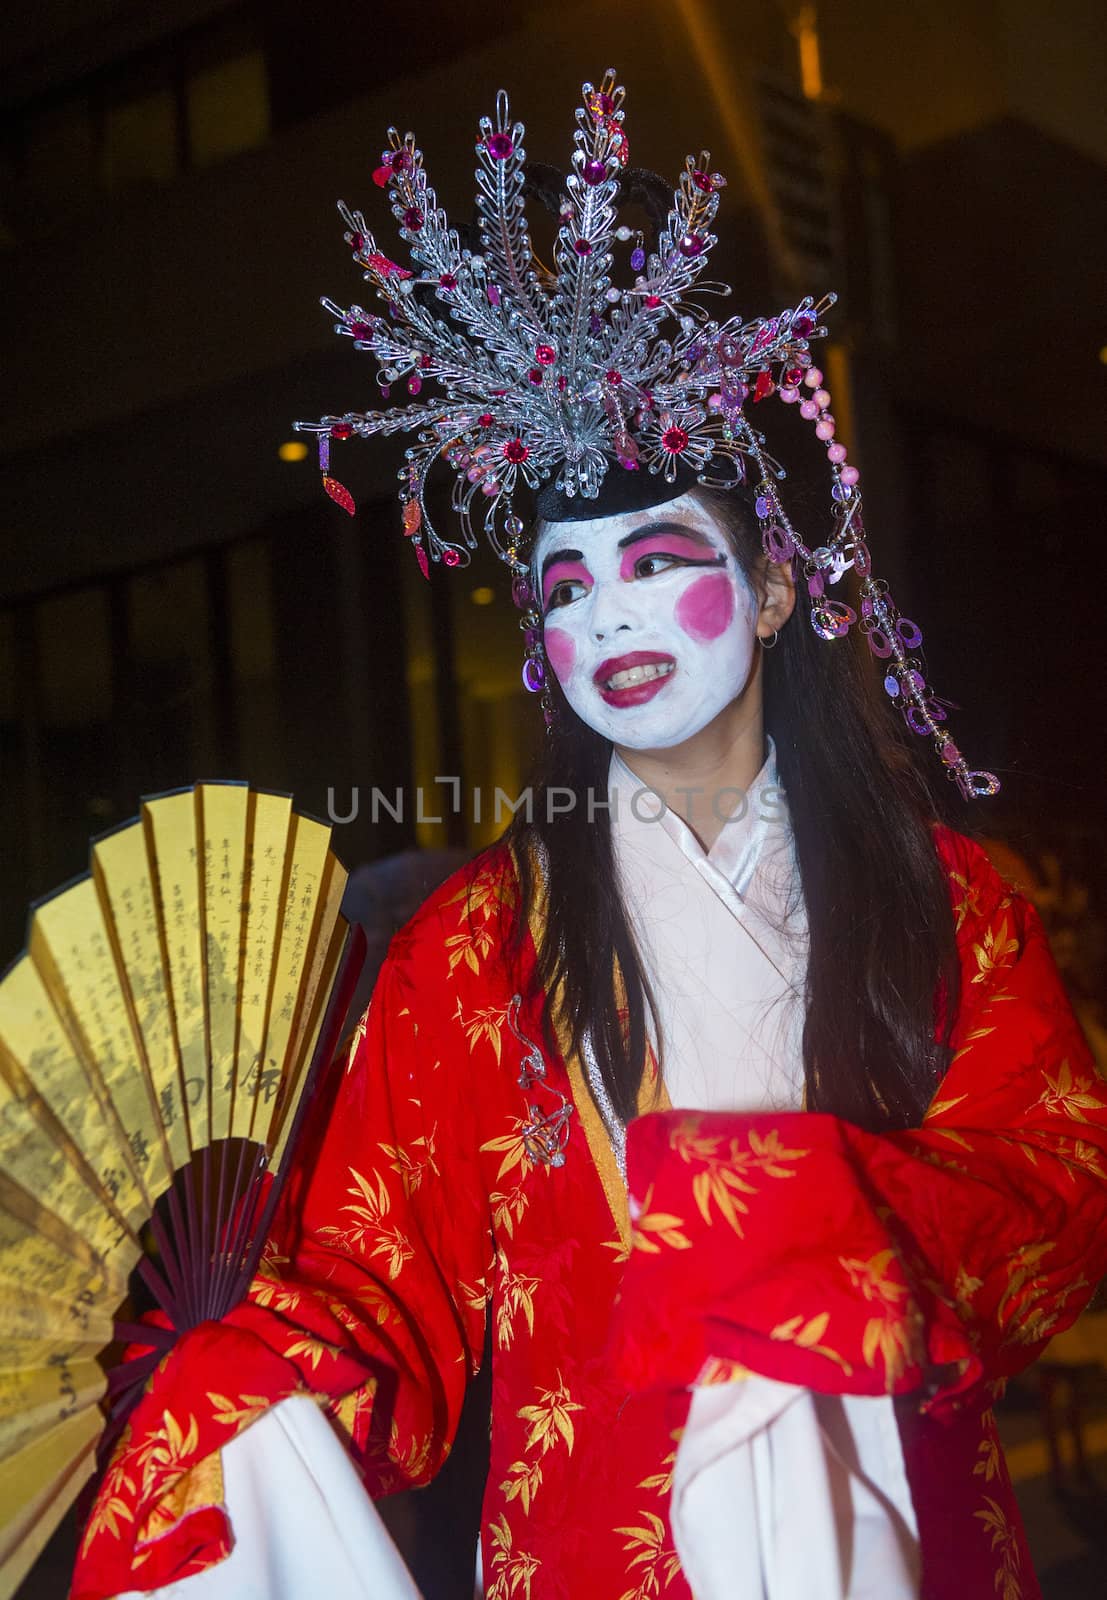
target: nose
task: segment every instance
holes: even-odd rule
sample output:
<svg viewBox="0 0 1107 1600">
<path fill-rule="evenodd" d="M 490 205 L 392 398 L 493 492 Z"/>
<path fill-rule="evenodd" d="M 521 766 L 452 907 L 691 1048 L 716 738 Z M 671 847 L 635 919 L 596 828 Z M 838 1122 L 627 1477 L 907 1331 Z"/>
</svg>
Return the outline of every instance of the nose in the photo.
<svg viewBox="0 0 1107 1600">
<path fill-rule="evenodd" d="M 629 597 L 627 593 L 628 585 L 617 582 L 597 582 L 593 588 L 590 626 L 595 640 L 600 643 L 617 632 L 631 629 L 633 621 Z"/>
</svg>

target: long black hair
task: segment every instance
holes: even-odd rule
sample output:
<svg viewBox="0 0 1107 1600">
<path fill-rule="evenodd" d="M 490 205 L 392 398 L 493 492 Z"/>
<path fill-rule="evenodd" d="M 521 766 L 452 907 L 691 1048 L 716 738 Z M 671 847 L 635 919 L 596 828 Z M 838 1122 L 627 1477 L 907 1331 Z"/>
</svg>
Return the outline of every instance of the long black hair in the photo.
<svg viewBox="0 0 1107 1600">
<path fill-rule="evenodd" d="M 765 730 L 775 741 L 778 771 L 791 816 L 810 938 L 803 1051 L 807 1109 L 827 1111 L 874 1130 L 913 1125 L 919 1121 L 949 1061 L 948 1039 L 958 1002 L 958 965 L 948 887 L 933 842 L 934 800 L 874 680 L 864 642 L 856 633 L 828 644 L 813 633 L 801 598 L 772 651 L 762 657 Z M 538 944 L 534 983 L 545 991 L 544 1022 L 550 1042 L 559 1023 L 578 1051 L 586 1029 L 609 1100 L 624 1122 L 635 1115 L 646 1059 L 648 1012 L 664 1055 L 657 1013 L 618 889 L 609 816 L 600 805 L 587 817 L 582 797 L 606 798 L 611 745 L 576 717 L 554 681 L 557 719 L 537 763 L 530 817 L 517 811 L 505 837 L 518 864 L 520 892 L 510 945 L 518 955 L 542 871 L 547 911 Z M 746 578 L 756 585 L 760 552 L 754 518 L 738 493 L 696 487 L 694 494 L 726 530 Z M 551 788 L 572 790 L 578 802 L 570 812 L 546 800 Z M 625 1018 L 619 1011 L 614 955 L 625 984 Z"/>
</svg>

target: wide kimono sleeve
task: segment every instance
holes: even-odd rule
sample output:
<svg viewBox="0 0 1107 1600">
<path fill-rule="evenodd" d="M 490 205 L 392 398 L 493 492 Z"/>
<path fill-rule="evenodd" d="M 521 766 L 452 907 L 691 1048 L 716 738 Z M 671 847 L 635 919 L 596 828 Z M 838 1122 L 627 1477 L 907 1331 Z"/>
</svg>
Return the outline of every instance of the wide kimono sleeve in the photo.
<svg viewBox="0 0 1107 1600">
<path fill-rule="evenodd" d="M 374 1495 L 424 1482 L 439 1468 L 451 1446 L 468 1377 L 480 1363 L 493 1253 L 489 1210 L 478 1164 L 475 1106 L 462 1032 L 451 1024 L 446 933 L 440 914 L 429 908 L 395 941 L 340 1073 L 340 1081 L 291 1223 L 285 1220 L 244 1303 L 219 1323 L 206 1323 L 184 1335 L 163 1362 L 133 1415 L 102 1483 L 79 1553 L 73 1600 L 98 1600 L 125 1590 L 158 1588 L 209 1566 L 228 1552 L 234 1539 L 224 1508 L 219 1449 L 272 1405 L 295 1393 L 310 1393 L 324 1406 Z"/>
<path fill-rule="evenodd" d="M 613 1335 L 614 1360 L 629 1384 L 680 1387 L 742 1368 L 815 1391 L 866 1394 L 921 1390 L 925 1408 L 941 1413 L 975 1386 L 1012 1375 L 1034 1359 L 1050 1336 L 1072 1322 L 1107 1268 L 1107 1091 L 1070 1009 L 1035 911 L 998 878 L 982 852 L 965 838 L 940 830 L 937 843 L 951 883 L 963 976 L 952 1063 L 919 1129 L 875 1135 L 828 1114 L 650 1114 L 631 1124 L 628 1135 L 628 1177 L 634 1221 L 631 1253 Z"/>
</svg>

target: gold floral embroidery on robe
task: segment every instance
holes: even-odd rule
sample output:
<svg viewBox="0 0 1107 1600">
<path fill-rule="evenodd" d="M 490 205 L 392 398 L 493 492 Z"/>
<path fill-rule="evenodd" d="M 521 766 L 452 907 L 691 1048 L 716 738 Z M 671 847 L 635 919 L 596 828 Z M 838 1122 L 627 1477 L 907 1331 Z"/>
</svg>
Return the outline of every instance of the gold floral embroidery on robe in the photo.
<svg viewBox="0 0 1107 1600">
<path fill-rule="evenodd" d="M 654 1512 L 644 1511 L 644 1526 L 617 1527 L 614 1532 L 628 1537 L 624 1549 L 630 1557 L 628 1564 L 628 1576 L 634 1575 L 637 1581 L 620 1596 L 620 1600 L 652 1600 L 668 1587 L 681 1569 L 678 1556 L 667 1542 L 667 1530 L 664 1520 Z M 642 1569 L 638 1574 L 633 1573 L 636 1567 Z"/>
<path fill-rule="evenodd" d="M 971 884 L 965 874 L 952 870 L 947 874 L 953 891 L 952 898 L 956 932 L 960 932 L 968 916 L 979 917 L 981 913 L 980 900 L 980 884 Z"/>
<path fill-rule="evenodd" d="M 214 1419 L 219 1425 L 236 1430 L 250 1425 L 269 1409 L 273 1403 L 264 1396 L 242 1395 L 237 1401 L 227 1396 L 208 1391 L 206 1397 L 211 1406 Z"/>
<path fill-rule="evenodd" d="M 982 940 L 973 944 L 972 954 L 977 969 L 970 979 L 971 984 L 990 982 L 997 968 L 1011 966 L 1019 950 L 1019 943 L 1013 932 L 1008 917 L 999 919 L 998 925 L 986 927 Z"/>
<path fill-rule="evenodd" d="M 524 1448 L 526 1456 L 534 1458 L 517 1460 L 509 1466 L 507 1479 L 499 1486 L 507 1501 L 518 1499 L 527 1514 L 543 1479 L 542 1460 L 554 1447 L 563 1442 L 571 1456 L 575 1440 L 572 1413 L 583 1411 L 583 1406 L 572 1400 L 559 1372 L 555 1389 L 539 1391 L 537 1403 L 521 1407 L 515 1415 L 527 1424 L 529 1429 Z"/>
<path fill-rule="evenodd" d="M 486 1592 L 486 1600 L 532 1600 L 532 1580 L 540 1565 L 538 1558 L 514 1547 L 513 1537 L 505 1512 L 489 1524 L 489 1540 L 491 1548 L 490 1565 L 493 1576 Z"/>
<path fill-rule="evenodd" d="M 662 1246 L 676 1250 L 691 1249 L 691 1241 L 680 1231 L 685 1225 L 683 1219 L 671 1213 L 651 1211 L 653 1190 L 651 1186 L 644 1199 L 642 1209 L 634 1219 L 634 1232 L 632 1240 L 632 1248 L 648 1254 L 660 1253 Z"/>
<path fill-rule="evenodd" d="M 419 1188 L 427 1174 L 440 1175 L 440 1170 L 435 1159 L 436 1124 L 429 1133 L 413 1138 L 408 1148 L 398 1147 L 382 1141 L 378 1141 L 378 1147 L 388 1157 L 391 1170 L 400 1177 L 405 1195 L 411 1195 Z"/>
<path fill-rule="evenodd" d="M 889 1276 L 887 1270 L 893 1262 L 899 1263 L 898 1252 L 890 1248 L 879 1252 L 866 1261 L 838 1258 L 849 1276 L 852 1286 L 860 1291 L 865 1300 L 879 1304 L 882 1313 L 867 1322 L 862 1335 L 862 1354 L 867 1365 L 875 1368 L 878 1354 L 883 1362 L 887 1389 L 890 1393 L 907 1366 L 924 1364 L 926 1355 L 921 1316 L 906 1283 Z"/>
<path fill-rule="evenodd" d="M 523 1315 L 530 1335 L 534 1333 L 534 1296 L 540 1280 L 536 1277 L 510 1270 L 506 1255 L 502 1249 L 496 1254 L 500 1277 L 498 1302 L 495 1317 L 495 1334 L 497 1347 L 506 1350 L 511 1348 L 516 1334 L 518 1316 Z"/>
<path fill-rule="evenodd" d="M 985 1432 L 977 1448 L 978 1458 L 973 1468 L 973 1476 L 982 1476 L 986 1484 L 1003 1473 L 1003 1459 L 999 1443 L 994 1431 L 994 1413 L 989 1409 L 982 1414 L 981 1419 Z"/>
<path fill-rule="evenodd" d="M 458 931 L 445 937 L 444 946 L 448 956 L 448 970 L 451 975 L 460 964 L 474 974 L 479 974 L 488 957 L 499 949 L 503 936 L 504 913 L 514 907 L 516 896 L 514 883 L 503 873 L 485 869 L 478 873 L 471 883 L 464 883 L 456 893 L 444 902 L 443 912 L 461 907 L 461 914 L 458 918 Z"/>
<path fill-rule="evenodd" d="M 82 1537 L 81 1548 L 83 1553 L 104 1532 L 114 1539 L 119 1538 L 123 1523 L 134 1524 L 134 1513 L 132 1507 L 135 1482 L 129 1470 L 129 1454 L 131 1439 L 131 1432 L 129 1424 L 121 1436 L 102 1481 L 98 1495 Z"/>
<path fill-rule="evenodd" d="M 829 1314 L 825 1311 L 807 1320 L 800 1314 L 793 1316 L 770 1330 L 770 1338 L 775 1341 L 786 1341 L 825 1357 L 837 1364 L 848 1376 L 852 1371 L 852 1367 L 839 1353 L 821 1342 L 829 1324 Z"/>
<path fill-rule="evenodd" d="M 501 1062 L 503 1039 L 503 1030 L 506 1025 L 508 1006 L 494 1005 L 478 1007 L 467 1017 L 458 997 L 452 1019 L 461 1027 L 470 1054 L 481 1044 L 490 1044 L 497 1065 Z"/>
<path fill-rule="evenodd" d="M 748 1148 L 743 1149 L 738 1139 L 727 1140 L 698 1134 L 698 1123 L 690 1119 L 674 1131 L 671 1142 L 674 1151 L 685 1164 L 702 1166 L 692 1180 L 693 1196 L 704 1222 L 712 1226 L 711 1210 L 713 1205 L 737 1235 L 742 1235 L 740 1216 L 750 1209 L 738 1196 L 758 1194 L 758 1188 L 748 1180 L 752 1173 L 775 1179 L 788 1179 L 797 1175 L 790 1163 L 800 1160 L 810 1152 L 800 1149 L 791 1150 L 784 1147 L 776 1130 L 761 1134 L 756 1130 L 751 1130 Z"/>
<path fill-rule="evenodd" d="M 1000 1600 L 1022 1600 L 1023 1591 L 1020 1579 L 1021 1554 L 1016 1533 L 1002 1507 L 991 1496 L 984 1496 L 985 1509 L 974 1512 L 991 1536 L 991 1550 L 999 1555 L 999 1565 L 995 1577 L 995 1588 Z"/>
<path fill-rule="evenodd" d="M 1103 1104 L 1102 1083 L 1091 1075 L 1080 1075 L 1073 1072 L 1069 1061 L 1064 1059 L 1053 1077 L 1047 1071 L 1043 1075 L 1047 1087 L 1033 1104 L 1042 1106 L 1048 1113 L 1081 1123 L 1089 1123 L 1088 1112 L 1102 1112 Z"/>
<path fill-rule="evenodd" d="M 412 1246 L 402 1229 L 384 1222 L 391 1208 L 391 1200 L 384 1174 L 378 1174 L 376 1181 L 350 1166 L 349 1174 L 354 1183 L 345 1192 L 358 1203 L 341 1205 L 338 1214 L 353 1216 L 354 1222 L 347 1226 L 328 1225 L 319 1229 L 319 1237 L 353 1254 L 364 1253 L 386 1260 L 389 1279 L 396 1279 L 407 1261 L 415 1255 Z"/>
</svg>

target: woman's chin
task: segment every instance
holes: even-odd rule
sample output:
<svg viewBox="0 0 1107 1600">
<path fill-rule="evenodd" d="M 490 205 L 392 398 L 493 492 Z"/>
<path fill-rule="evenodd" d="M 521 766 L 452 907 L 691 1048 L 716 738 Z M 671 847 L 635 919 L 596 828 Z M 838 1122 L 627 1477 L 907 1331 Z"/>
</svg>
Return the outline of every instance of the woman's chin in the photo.
<svg viewBox="0 0 1107 1600">
<path fill-rule="evenodd" d="M 640 755 L 671 761 L 679 756 L 681 752 L 689 748 L 704 730 L 703 726 L 696 728 L 684 728 L 677 730 L 654 729 L 637 732 L 632 727 L 624 730 L 614 738 L 616 749 L 624 748 Z"/>
<path fill-rule="evenodd" d="M 682 725 L 666 727 L 656 724 L 635 729 L 629 717 L 624 727 L 613 733 L 608 733 L 617 750 L 626 750 L 644 758 L 662 762 L 670 768 L 682 766 L 685 762 L 701 766 L 705 760 L 717 761 L 748 733 L 751 709 L 742 694 L 705 719 L 687 719 Z"/>
</svg>

